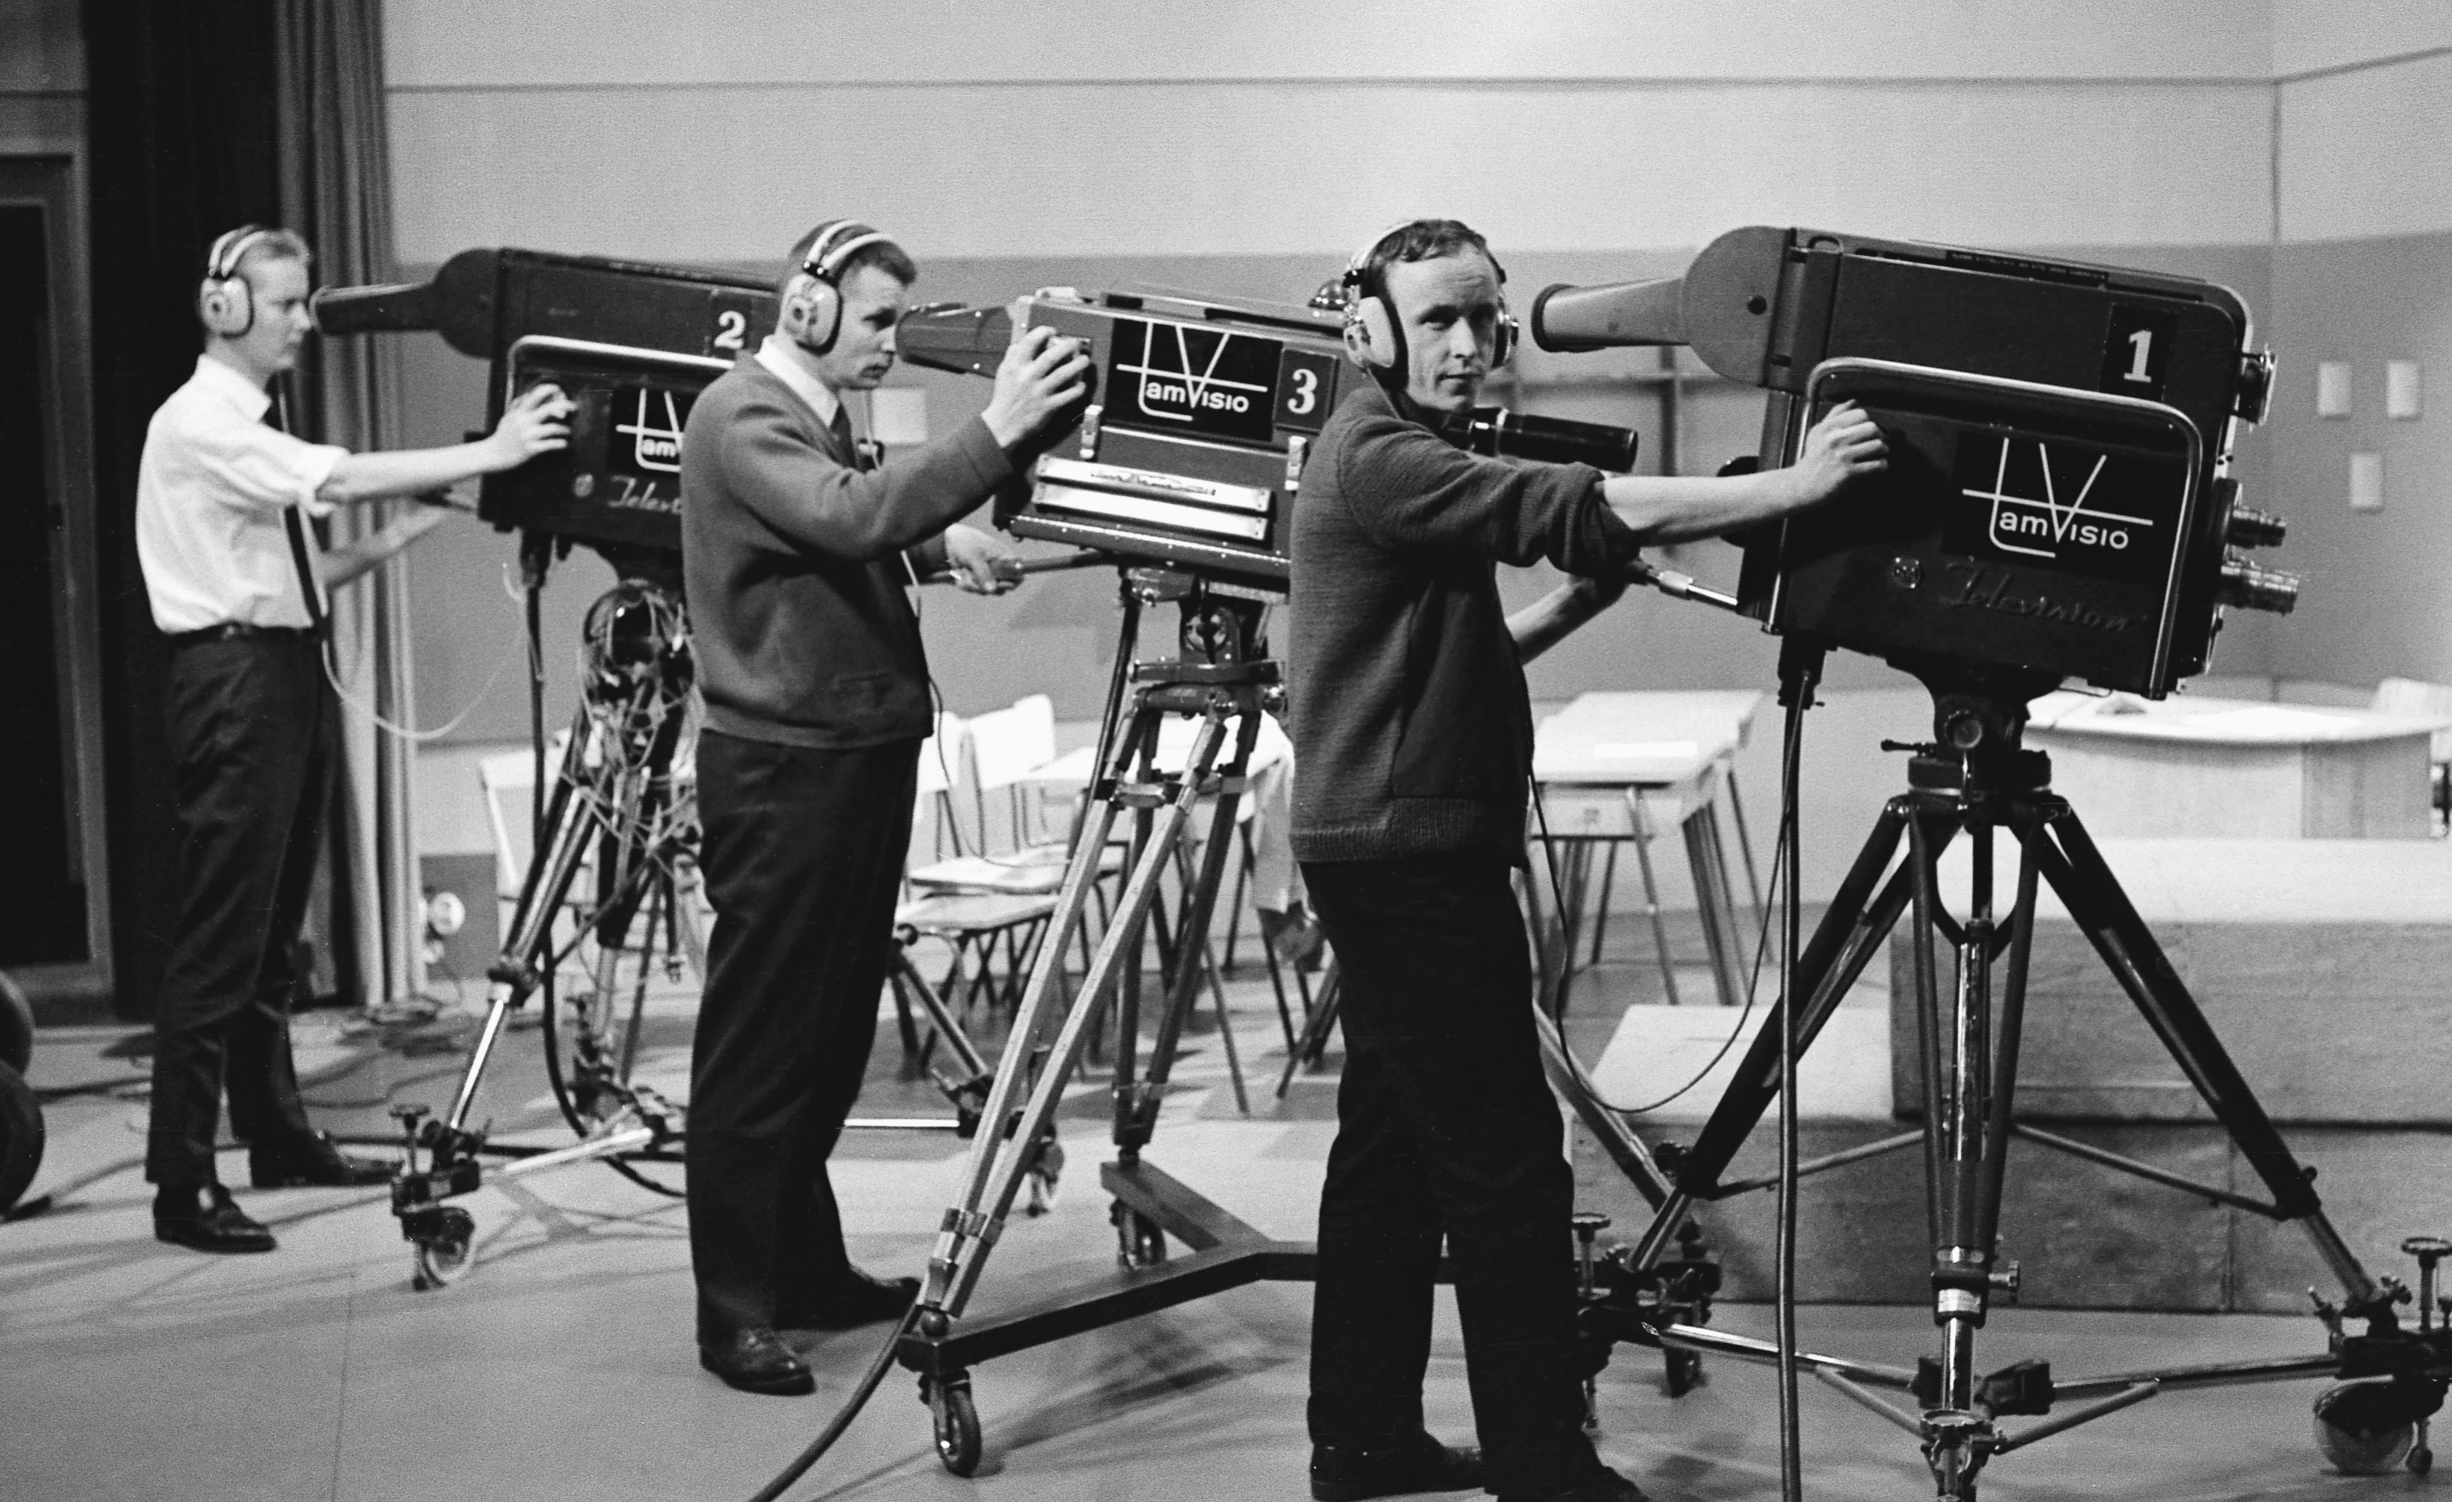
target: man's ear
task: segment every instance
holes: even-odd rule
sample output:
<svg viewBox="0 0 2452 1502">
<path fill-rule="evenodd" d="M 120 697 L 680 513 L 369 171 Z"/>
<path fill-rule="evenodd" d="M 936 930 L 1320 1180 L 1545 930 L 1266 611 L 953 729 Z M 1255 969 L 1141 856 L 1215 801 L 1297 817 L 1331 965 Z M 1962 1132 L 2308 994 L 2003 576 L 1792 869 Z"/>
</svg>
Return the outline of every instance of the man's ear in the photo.
<svg viewBox="0 0 2452 1502">
<path fill-rule="evenodd" d="M 1369 349 L 1369 336 L 1367 331 L 1358 321 L 1348 321 L 1340 331 L 1345 354 L 1349 361 L 1356 366 L 1366 370 L 1376 368 Z"/>
</svg>

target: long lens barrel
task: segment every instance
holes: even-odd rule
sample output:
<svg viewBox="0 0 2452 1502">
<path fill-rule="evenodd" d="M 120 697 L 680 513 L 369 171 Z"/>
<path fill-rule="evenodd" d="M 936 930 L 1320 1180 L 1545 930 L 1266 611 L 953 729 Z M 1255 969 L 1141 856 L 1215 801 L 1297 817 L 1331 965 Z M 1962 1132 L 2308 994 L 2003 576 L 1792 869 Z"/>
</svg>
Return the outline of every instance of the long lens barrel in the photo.
<svg viewBox="0 0 2452 1502">
<path fill-rule="evenodd" d="M 1459 447 L 1492 457 L 1508 457 L 1548 463 L 1582 463 L 1613 473 L 1629 473 L 1635 465 L 1639 439 L 1635 431 L 1612 426 L 1519 414 L 1502 407 L 1473 408 L 1467 419 L 1449 432 Z"/>
<path fill-rule="evenodd" d="M 1011 340 L 1011 318 L 1002 307 L 973 307 L 956 304 L 929 304 L 908 311 L 896 327 L 896 348 L 902 359 L 919 366 L 953 373 L 993 376 Z"/>
<path fill-rule="evenodd" d="M 442 312 L 433 283 L 421 283 L 320 289 L 310 299 L 310 308 L 317 330 L 326 335 L 350 335 L 369 332 L 424 330 L 436 328 Z"/>
<path fill-rule="evenodd" d="M 1673 345 L 1687 342 L 1683 311 L 1683 276 L 1578 287 L 1557 283 L 1543 290 L 1532 304 L 1529 326 L 1533 342 L 1543 350 L 1570 352 L 1632 346 Z"/>
</svg>

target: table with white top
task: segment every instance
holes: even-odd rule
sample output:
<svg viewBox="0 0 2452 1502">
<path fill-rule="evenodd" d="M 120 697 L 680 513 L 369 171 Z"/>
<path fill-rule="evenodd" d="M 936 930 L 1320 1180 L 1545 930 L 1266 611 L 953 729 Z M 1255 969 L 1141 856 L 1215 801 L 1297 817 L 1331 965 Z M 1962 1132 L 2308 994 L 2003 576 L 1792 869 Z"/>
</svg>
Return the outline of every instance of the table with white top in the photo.
<svg viewBox="0 0 2452 1502">
<path fill-rule="evenodd" d="M 2051 754 L 2054 788 L 2099 837 L 2294 838 L 2424 838 L 2431 834 L 2429 738 L 2447 723 L 2440 718 L 2352 708 L 2187 697 L 2152 702 L 2127 695 L 2095 696 L 2066 691 L 2042 697 L 2033 706 L 2026 742 Z"/>
<path fill-rule="evenodd" d="M 1674 829 L 1683 836 L 1718 997 L 1724 1005 L 1742 1005 L 1747 994 L 1736 890 L 1718 814 L 1725 793 L 1744 841 L 1742 805 L 1737 796 L 1732 763 L 1766 697 L 1755 691 L 1616 691 L 1586 693 L 1537 726 L 1533 773 L 1540 795 L 1527 833 L 1551 856 L 1556 914 L 1540 922 L 1558 988 L 1552 1004 L 1562 1007 L 1573 976 L 1588 908 L 1597 959 L 1616 848 L 1631 844 L 1645 885 L 1646 907 L 1670 1003 L 1681 1001 L 1648 849 L 1649 841 Z M 1596 902 L 1591 891 L 1593 860 L 1607 852 Z M 1744 847 L 1748 892 L 1755 896 L 1750 846 Z"/>
</svg>

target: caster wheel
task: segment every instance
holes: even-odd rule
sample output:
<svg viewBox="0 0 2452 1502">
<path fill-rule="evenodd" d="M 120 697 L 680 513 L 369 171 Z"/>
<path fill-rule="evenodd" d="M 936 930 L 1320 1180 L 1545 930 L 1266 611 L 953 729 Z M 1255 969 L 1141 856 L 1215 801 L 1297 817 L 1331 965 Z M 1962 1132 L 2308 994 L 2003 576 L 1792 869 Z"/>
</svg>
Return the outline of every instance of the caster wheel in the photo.
<svg viewBox="0 0 2452 1502">
<path fill-rule="evenodd" d="M 1139 1269 L 1165 1262 L 1169 1254 L 1165 1234 L 1154 1222 L 1117 1201 L 1111 1207 L 1110 1218 L 1117 1231 L 1119 1264 L 1126 1269 Z"/>
<path fill-rule="evenodd" d="M 2411 1474 L 2422 1477 L 2430 1474 L 2432 1463 L 2432 1449 L 2425 1446 L 2417 1446 L 2411 1449 L 2404 1462 L 2406 1468 Z"/>
<path fill-rule="evenodd" d="M 2411 1455 L 2416 1426 L 2402 1397 L 2390 1381 L 2365 1381 L 2340 1384 L 2327 1390 L 2315 1401 L 2313 1427 L 2318 1451 L 2341 1473 L 2351 1475 L 2387 1475 Z"/>
<path fill-rule="evenodd" d="M 463 1273 L 472 1259 L 471 1244 L 475 1227 L 473 1217 L 457 1207 L 447 1206 L 440 1211 L 440 1230 L 435 1236 L 415 1242 L 413 1286 L 421 1291 L 448 1286 Z"/>
<path fill-rule="evenodd" d="M 0 972 L 0 1061 L 21 1075 L 29 1069 L 34 1038 L 34 1018 L 29 999 L 17 982 L 5 972 Z"/>
<path fill-rule="evenodd" d="M 47 1134 L 38 1098 L 14 1065 L 0 1060 L 0 1215 L 14 1208 L 35 1177 L 44 1156 Z"/>
<path fill-rule="evenodd" d="M 954 1475 L 967 1478 L 975 1473 L 982 1457 L 981 1431 L 967 1377 L 958 1377 L 932 1385 L 928 1394 L 935 1446 L 945 1470 Z"/>
<path fill-rule="evenodd" d="M 1664 1350 L 1664 1389 L 1667 1395 L 1673 1398 L 1684 1396 L 1702 1382 L 1701 1355 L 1694 1351 L 1671 1348 Z"/>
</svg>

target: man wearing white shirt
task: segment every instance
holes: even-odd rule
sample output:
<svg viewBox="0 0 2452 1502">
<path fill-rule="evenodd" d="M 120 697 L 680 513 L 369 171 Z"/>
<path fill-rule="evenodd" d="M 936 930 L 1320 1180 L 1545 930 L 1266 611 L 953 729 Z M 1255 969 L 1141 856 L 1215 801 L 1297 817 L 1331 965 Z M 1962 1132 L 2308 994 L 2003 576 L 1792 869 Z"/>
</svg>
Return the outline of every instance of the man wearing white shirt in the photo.
<svg viewBox="0 0 2452 1502">
<path fill-rule="evenodd" d="M 170 643 L 165 706 L 181 835 L 181 907 L 155 1012 L 156 1045 L 145 1173 L 157 1186 L 155 1225 L 159 1239 L 212 1252 L 271 1251 L 275 1240 L 219 1184 L 212 1151 L 225 1086 L 234 1134 L 248 1142 L 255 1187 L 380 1182 L 384 1167 L 344 1156 L 308 1125 L 298 1094 L 287 1029 L 291 945 L 304 914 L 318 830 L 316 793 L 333 731 L 321 657 L 324 588 L 348 582 L 406 546 L 443 516 L 440 507 L 391 526 L 338 554 L 321 555 L 308 522 L 342 505 L 426 494 L 565 445 L 568 400 L 549 386 L 523 395 L 486 440 L 444 448 L 359 455 L 298 439 L 265 423 L 273 379 L 294 367 L 311 324 L 307 245 L 291 231 L 248 226 L 220 237 L 208 256 L 197 308 L 207 336 L 195 373 L 152 417 L 138 471 L 136 543 L 154 620 Z"/>
</svg>

